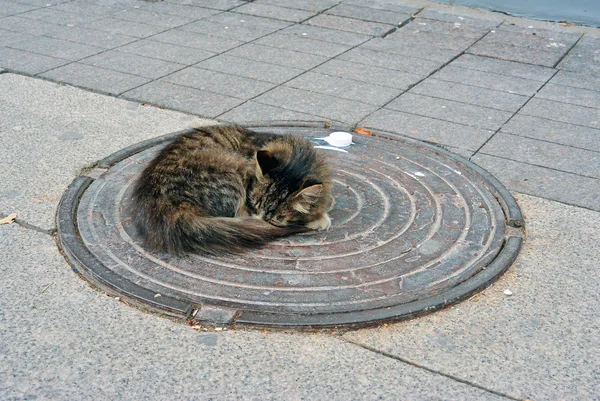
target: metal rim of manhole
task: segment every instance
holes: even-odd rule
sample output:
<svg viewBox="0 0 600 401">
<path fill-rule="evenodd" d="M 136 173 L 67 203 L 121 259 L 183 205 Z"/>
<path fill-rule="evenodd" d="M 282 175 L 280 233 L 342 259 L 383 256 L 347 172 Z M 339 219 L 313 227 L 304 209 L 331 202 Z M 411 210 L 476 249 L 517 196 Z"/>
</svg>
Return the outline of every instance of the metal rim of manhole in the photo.
<svg viewBox="0 0 600 401">
<path fill-rule="evenodd" d="M 128 213 L 133 182 L 143 167 L 157 151 L 184 131 L 148 140 L 126 148 L 98 162 L 93 169 L 75 179 L 63 195 L 57 214 L 59 244 L 69 262 L 93 285 L 136 306 L 200 324 L 223 326 L 255 325 L 282 328 L 360 327 L 409 318 L 440 309 L 460 301 L 487 287 L 511 265 L 520 250 L 524 235 L 523 218 L 516 201 L 498 180 L 471 162 L 433 145 L 385 132 L 357 130 L 368 135 L 354 133 L 354 143 L 347 153 L 324 150 L 332 166 L 336 204 L 331 214 L 333 222 L 330 231 L 292 236 L 251 252 L 217 258 L 193 255 L 182 258 L 148 251 L 132 226 Z M 325 123 L 293 122 L 262 123 L 244 125 L 258 131 L 321 137 L 335 131 L 352 131 L 344 127 L 331 127 Z"/>
</svg>

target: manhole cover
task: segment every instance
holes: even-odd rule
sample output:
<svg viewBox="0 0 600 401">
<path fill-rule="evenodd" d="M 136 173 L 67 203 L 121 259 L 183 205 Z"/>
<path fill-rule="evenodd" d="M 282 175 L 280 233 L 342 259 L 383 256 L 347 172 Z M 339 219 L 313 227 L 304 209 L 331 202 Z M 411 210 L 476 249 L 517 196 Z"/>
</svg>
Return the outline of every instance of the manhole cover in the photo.
<svg viewBox="0 0 600 401">
<path fill-rule="evenodd" d="M 287 327 L 359 326 L 387 320 L 410 317 L 438 309 L 465 298 L 487 286 L 513 262 L 522 244 L 522 217 L 516 202 L 501 184 L 486 172 L 469 162 L 433 146 L 402 138 L 387 139 L 383 133 L 369 136 L 355 134 L 353 147 L 347 153 L 325 150 L 332 166 L 336 204 L 331 214 L 333 223 L 331 231 L 293 236 L 273 243 L 262 249 L 239 255 L 216 258 L 194 255 L 183 258 L 150 252 L 145 249 L 128 216 L 133 183 L 145 165 L 175 134 L 134 145 L 99 162 L 96 170 L 75 180 L 64 195 L 58 213 L 59 238 L 66 255 L 84 277 L 99 287 L 132 303 L 171 315 L 217 325 L 247 324 Z M 274 125 L 253 126 L 253 130 L 316 137 L 325 136 L 336 129 L 314 124 Z"/>
</svg>

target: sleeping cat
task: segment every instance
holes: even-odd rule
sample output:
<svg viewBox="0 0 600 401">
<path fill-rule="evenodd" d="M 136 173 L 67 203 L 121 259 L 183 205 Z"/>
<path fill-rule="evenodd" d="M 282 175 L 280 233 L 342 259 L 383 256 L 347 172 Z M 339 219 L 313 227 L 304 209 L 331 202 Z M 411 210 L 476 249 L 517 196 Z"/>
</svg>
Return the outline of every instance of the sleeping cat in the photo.
<svg viewBox="0 0 600 401">
<path fill-rule="evenodd" d="M 180 136 L 170 144 L 145 168 L 135 186 L 132 212 L 135 225 L 150 248 L 179 255 L 191 252 L 216 255 L 259 247 L 271 240 L 292 234 L 312 230 L 326 230 L 331 226 L 327 213 L 333 206 L 331 175 L 323 156 L 317 153 L 310 142 L 304 138 L 252 132 L 239 126 L 211 126 L 196 129 Z"/>
</svg>

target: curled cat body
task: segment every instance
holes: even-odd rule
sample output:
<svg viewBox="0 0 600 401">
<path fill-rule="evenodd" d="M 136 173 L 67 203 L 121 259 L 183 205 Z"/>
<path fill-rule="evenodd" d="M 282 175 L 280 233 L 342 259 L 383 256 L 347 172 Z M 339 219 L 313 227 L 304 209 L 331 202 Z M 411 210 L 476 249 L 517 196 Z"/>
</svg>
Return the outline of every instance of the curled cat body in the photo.
<svg viewBox="0 0 600 401">
<path fill-rule="evenodd" d="M 299 137 L 257 133 L 239 126 L 210 126 L 190 130 L 177 138 L 160 152 L 142 172 L 134 188 L 132 210 L 134 223 L 150 248 L 174 254 L 198 253 L 214 255 L 239 252 L 262 246 L 269 241 L 299 232 L 329 229 L 331 222 L 327 213 L 333 206 L 331 175 L 324 157 L 317 153 L 309 141 Z"/>
</svg>

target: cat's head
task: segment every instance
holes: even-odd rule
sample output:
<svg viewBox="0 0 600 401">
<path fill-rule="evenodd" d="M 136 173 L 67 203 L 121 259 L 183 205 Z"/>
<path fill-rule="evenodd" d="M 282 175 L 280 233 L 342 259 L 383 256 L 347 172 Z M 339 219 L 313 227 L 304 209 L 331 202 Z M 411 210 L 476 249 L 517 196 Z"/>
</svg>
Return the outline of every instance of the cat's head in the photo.
<svg viewBox="0 0 600 401">
<path fill-rule="evenodd" d="M 274 225 L 282 227 L 305 227 L 311 229 L 321 230 L 328 229 L 330 225 L 330 220 L 327 213 L 333 206 L 331 175 L 324 157 L 316 152 L 311 143 L 303 138 L 286 136 L 277 139 L 269 143 L 256 153 L 257 173 L 257 180 L 250 193 L 250 202 L 257 212 L 265 220 Z"/>
</svg>

